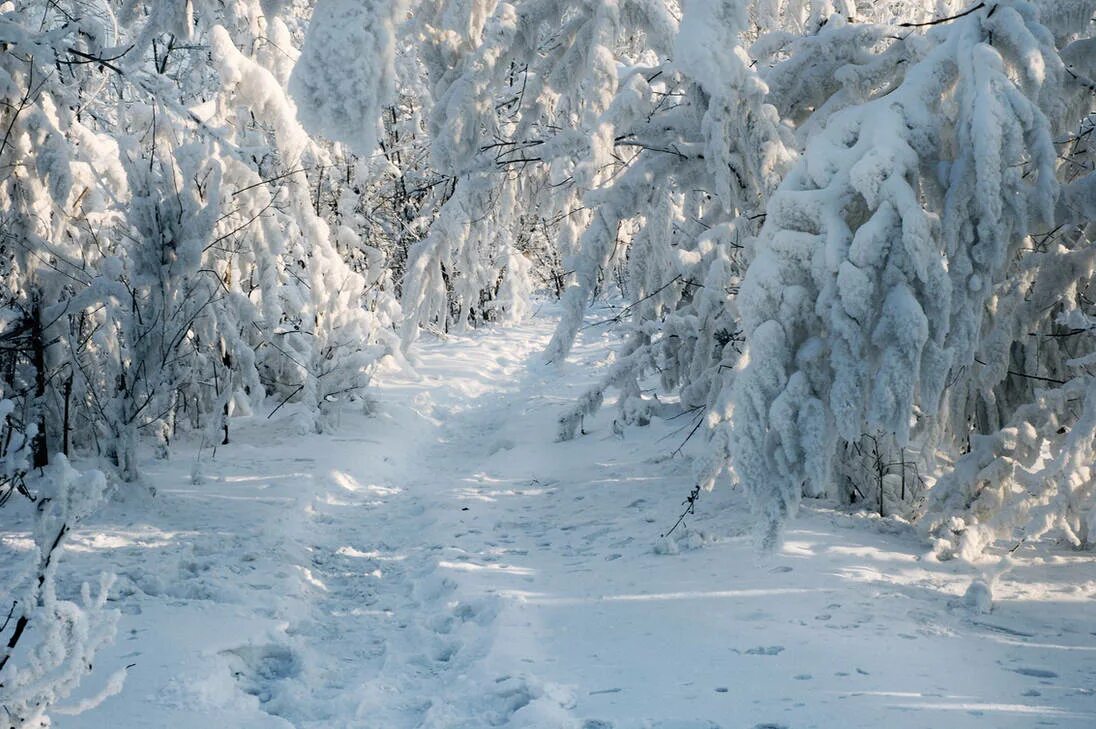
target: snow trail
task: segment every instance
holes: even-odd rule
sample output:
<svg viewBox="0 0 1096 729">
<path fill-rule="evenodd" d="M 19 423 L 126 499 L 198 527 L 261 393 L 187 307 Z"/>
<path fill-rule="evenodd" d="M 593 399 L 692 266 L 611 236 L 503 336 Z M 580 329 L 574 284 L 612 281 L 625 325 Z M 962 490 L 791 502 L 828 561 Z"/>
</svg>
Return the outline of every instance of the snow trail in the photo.
<svg viewBox="0 0 1096 729">
<path fill-rule="evenodd" d="M 125 690 L 85 716 L 56 718 L 60 729 L 112 726 L 480 729 L 493 726 L 592 729 L 862 728 L 1096 726 L 1096 574 L 1090 558 L 1068 552 L 1018 550 L 1014 571 L 998 578 L 958 563 L 934 563 L 911 530 L 899 523 L 823 507 L 807 508 L 779 554 L 761 561 L 752 549 L 745 500 L 731 489 L 703 496 L 697 513 L 668 540 L 658 537 L 675 519 L 691 484 L 688 454 L 670 457 L 694 425 L 688 418 L 619 431 L 610 406 L 585 424 L 586 436 L 554 444 L 557 417 L 598 376 L 613 335 L 589 328 L 567 363 L 545 366 L 538 361 L 556 318 L 542 315 L 521 326 L 420 344 L 416 375 L 386 371 L 376 379 L 371 417 L 345 413 L 339 427 L 326 435 L 301 435 L 294 411 L 236 423 L 232 444 L 202 456 L 202 483 L 189 483 L 190 462 L 149 463 L 159 496 L 114 505 L 76 535 L 63 568 L 81 576 L 105 567 L 120 572 L 120 640 L 99 660 L 103 675 L 133 663 Z M 992 583 L 992 612 L 963 597 L 975 577 Z"/>
</svg>

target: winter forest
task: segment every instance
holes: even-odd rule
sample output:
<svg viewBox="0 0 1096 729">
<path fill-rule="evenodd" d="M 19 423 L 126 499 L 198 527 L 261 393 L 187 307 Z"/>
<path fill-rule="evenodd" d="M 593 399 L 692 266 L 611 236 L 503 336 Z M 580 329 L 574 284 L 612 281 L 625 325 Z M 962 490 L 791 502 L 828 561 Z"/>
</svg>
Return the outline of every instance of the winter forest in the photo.
<svg viewBox="0 0 1096 729">
<path fill-rule="evenodd" d="M 0 728 L 857 729 L 1096 728 L 1096 241 L 1096 0 L 0 0 Z"/>
</svg>

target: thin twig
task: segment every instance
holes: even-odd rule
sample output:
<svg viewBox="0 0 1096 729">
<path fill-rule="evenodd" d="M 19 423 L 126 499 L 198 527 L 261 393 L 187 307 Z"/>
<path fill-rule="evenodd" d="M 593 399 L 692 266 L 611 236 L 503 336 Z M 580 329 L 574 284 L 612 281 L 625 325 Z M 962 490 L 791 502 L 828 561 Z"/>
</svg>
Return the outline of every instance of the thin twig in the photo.
<svg viewBox="0 0 1096 729">
<path fill-rule="evenodd" d="M 978 4 L 967 10 L 955 15 L 937 19 L 930 21 L 918 23 L 904 22 L 906 23 L 900 23 L 898 27 L 908 28 L 925 27 L 941 24 L 967 16 L 985 7 L 985 2 L 979 2 Z"/>
<path fill-rule="evenodd" d="M 699 497 L 701 487 L 698 482 L 693 488 L 687 498 L 682 503 L 685 507 L 675 523 L 668 531 L 661 535 L 663 538 L 667 537 L 675 531 L 678 526 L 682 525 L 686 516 L 694 513 L 695 509 L 695 504 Z"/>
<path fill-rule="evenodd" d="M 289 402 L 289 400 L 299 392 L 304 389 L 304 383 L 298 385 L 296 389 L 284 398 L 279 404 L 267 417 L 268 420 L 285 405 Z"/>
</svg>

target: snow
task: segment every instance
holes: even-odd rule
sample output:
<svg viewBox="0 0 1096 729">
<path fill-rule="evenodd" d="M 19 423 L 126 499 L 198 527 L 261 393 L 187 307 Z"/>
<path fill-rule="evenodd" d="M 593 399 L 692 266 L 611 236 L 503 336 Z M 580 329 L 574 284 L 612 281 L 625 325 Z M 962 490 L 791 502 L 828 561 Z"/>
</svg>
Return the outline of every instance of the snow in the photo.
<svg viewBox="0 0 1096 729">
<path fill-rule="evenodd" d="M 405 3 L 386 0 L 321 0 L 317 4 L 305 38 L 300 57 L 290 77 L 290 91 L 296 102 L 301 121 L 311 132 L 344 143 L 359 155 L 368 156 L 375 151 L 381 111 L 395 94 L 395 50 L 394 27 L 401 14 L 406 12 Z"/>
<path fill-rule="evenodd" d="M 51 716 L 57 729 L 109 727 L 405 727 L 746 728 L 1082 727 L 1096 724 L 1096 571 L 1091 556 L 1051 544 L 1021 545 L 1007 562 L 939 562 L 907 523 L 807 500 L 777 553 L 757 555 L 744 494 L 731 488 L 701 495 L 695 515 L 666 537 L 692 484 L 691 462 L 704 448 L 692 442 L 676 457 L 669 456 L 688 434 L 679 421 L 655 419 L 648 427 L 613 428 L 613 407 L 588 416 L 578 439 L 555 443 L 559 415 L 606 373 L 606 348 L 620 344 L 604 327 L 583 329 L 569 361 L 545 366 L 540 356 L 558 320 L 559 305 L 544 305 L 522 325 L 418 342 L 415 372 L 390 367 L 375 374 L 368 416 L 347 406 L 328 433 L 299 435 L 297 404 L 233 420 L 233 442 L 212 452 L 181 446 L 174 460 L 141 462 L 156 497 L 131 491 L 76 528 L 60 562 L 60 591 L 76 594 L 79 578 L 106 570 L 117 574 L 109 605 L 121 611 L 116 642 L 98 653 L 93 672 L 67 706 L 118 686 L 111 677 L 128 666 L 122 689 L 83 714 Z M 0 578 L 29 555 L 28 535 L 15 524 L 0 540 Z M 26 521 L 28 505 L 12 500 L 4 514 Z"/>
</svg>

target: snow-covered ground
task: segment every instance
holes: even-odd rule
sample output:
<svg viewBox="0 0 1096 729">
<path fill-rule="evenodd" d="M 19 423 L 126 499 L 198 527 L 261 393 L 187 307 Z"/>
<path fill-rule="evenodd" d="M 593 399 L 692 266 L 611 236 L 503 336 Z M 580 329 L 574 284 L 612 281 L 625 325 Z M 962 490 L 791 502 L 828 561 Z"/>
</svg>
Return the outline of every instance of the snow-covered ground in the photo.
<svg viewBox="0 0 1096 729">
<path fill-rule="evenodd" d="M 932 560 L 924 543 L 903 524 L 823 506 L 807 506 L 779 554 L 761 560 L 752 547 L 744 499 L 732 490 L 702 495 L 696 515 L 668 541 L 658 538 L 675 520 L 692 483 L 688 454 L 670 457 L 694 424 L 683 419 L 613 433 L 611 405 L 586 425 L 587 435 L 568 443 L 553 443 L 557 417 L 598 375 L 612 336 L 589 328 L 569 362 L 557 367 L 537 363 L 556 319 L 545 314 L 520 327 L 425 343 L 417 349 L 419 378 L 392 370 L 377 377 L 371 416 L 346 412 L 337 431 L 301 436 L 290 408 L 233 423 L 233 444 L 196 455 L 144 464 L 158 495 L 113 503 L 75 533 L 63 558 L 67 584 L 105 569 L 118 573 L 115 604 L 122 612 L 117 641 L 101 655 L 82 692 L 92 693 L 119 667 L 130 666 L 124 690 L 85 715 L 52 717 L 60 729 L 114 728 L 411 727 L 741 728 L 844 729 L 1095 727 L 1096 723 L 1096 569 L 1092 557 L 1062 549 L 1020 547 L 1011 570 Z M 992 582 L 992 611 L 984 612 L 962 598 L 975 578 Z M 27 548 L 27 538 L 5 530 L 0 559 Z M 11 502 L 3 514 L 10 522 L 25 506 Z"/>
</svg>

